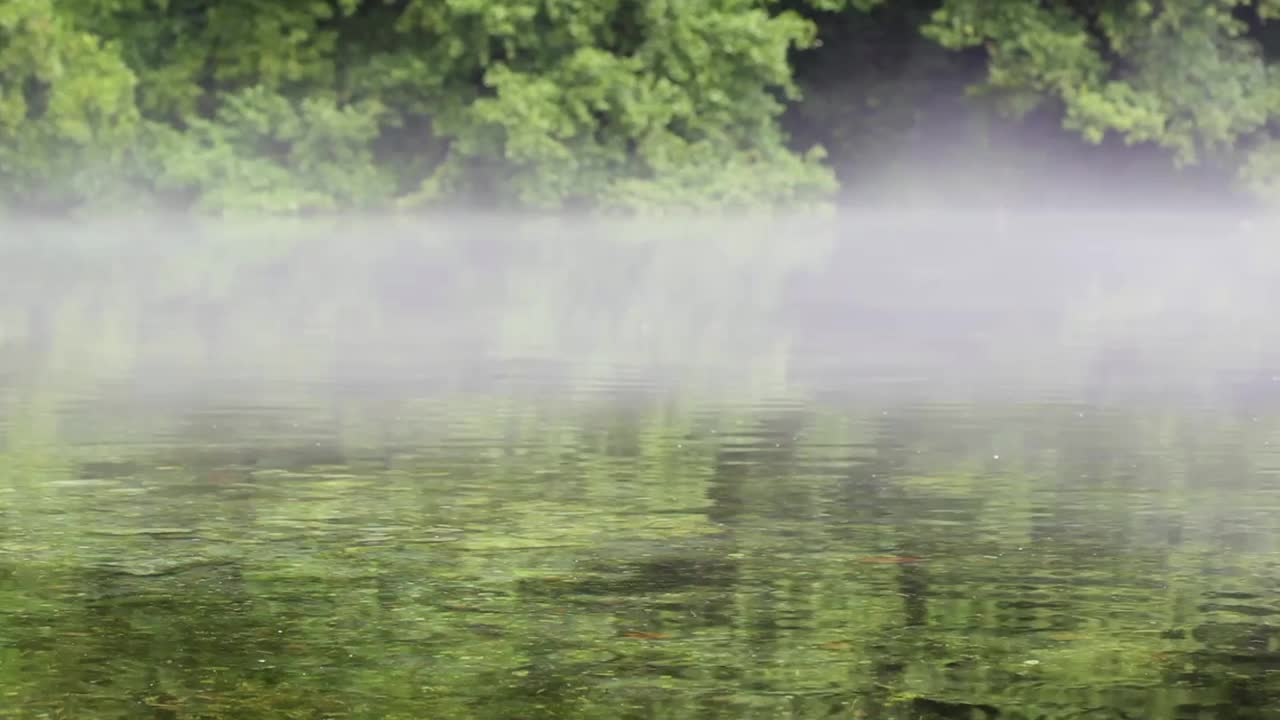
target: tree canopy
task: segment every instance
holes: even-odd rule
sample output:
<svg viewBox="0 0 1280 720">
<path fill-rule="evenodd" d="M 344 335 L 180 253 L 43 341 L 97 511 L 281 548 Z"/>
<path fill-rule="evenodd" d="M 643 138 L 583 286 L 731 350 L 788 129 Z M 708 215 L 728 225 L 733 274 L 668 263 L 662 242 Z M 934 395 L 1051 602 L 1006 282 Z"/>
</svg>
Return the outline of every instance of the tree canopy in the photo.
<svg viewBox="0 0 1280 720">
<path fill-rule="evenodd" d="M 1169 174 L 1216 170 L 1228 185 L 1265 199 L 1280 198 L 1280 149 L 1271 130 L 1280 111 L 1280 91 L 1272 64 L 1280 47 L 1279 0 L 1050 0 L 1018 3 L 981 0 L 329 0 L 10 0 L 0 5 L 0 196 L 11 209 L 59 211 L 84 207 L 173 207 L 215 211 L 301 212 L 458 204 L 540 209 L 696 209 L 741 206 L 791 207 L 819 203 L 871 176 L 872 160 L 906 133 L 927 134 L 940 122 L 981 119 L 986 134 L 1040 123 L 1080 144 L 1128 144 L 1167 163 Z"/>
</svg>

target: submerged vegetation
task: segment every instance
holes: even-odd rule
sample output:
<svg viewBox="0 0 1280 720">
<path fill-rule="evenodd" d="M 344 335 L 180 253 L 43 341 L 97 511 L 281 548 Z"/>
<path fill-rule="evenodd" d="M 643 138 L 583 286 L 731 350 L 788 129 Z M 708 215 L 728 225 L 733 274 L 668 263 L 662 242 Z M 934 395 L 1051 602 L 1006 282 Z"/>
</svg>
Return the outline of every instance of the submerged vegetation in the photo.
<svg viewBox="0 0 1280 720">
<path fill-rule="evenodd" d="M 1055 0 L 1037 3 L 978 0 L 291 0 L 279 2 L 188 0 L 11 0 L 0 5 L 0 199 L 15 210 L 60 212 L 80 208 L 185 208 L 285 212 L 471 205 L 523 208 L 642 208 L 806 205 L 831 199 L 842 186 L 853 198 L 899 199 L 920 170 L 949 166 L 975 184 L 1010 193 L 1029 177 L 1072 174 L 1067 158 L 1094 144 L 1107 152 L 1085 153 L 1084 172 L 1133 167 L 1197 189 L 1232 187 L 1265 200 L 1280 199 L 1280 145 L 1270 131 L 1280 113 L 1280 92 L 1272 65 L 1280 51 L 1276 0 Z"/>
</svg>

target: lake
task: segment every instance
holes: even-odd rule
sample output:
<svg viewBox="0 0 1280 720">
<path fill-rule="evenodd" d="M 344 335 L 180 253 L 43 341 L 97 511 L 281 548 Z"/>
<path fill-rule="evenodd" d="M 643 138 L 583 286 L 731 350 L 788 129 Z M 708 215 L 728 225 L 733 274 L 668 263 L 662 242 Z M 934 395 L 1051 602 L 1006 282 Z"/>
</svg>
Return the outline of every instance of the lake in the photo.
<svg viewBox="0 0 1280 720">
<path fill-rule="evenodd" d="M 1269 236 L 1225 218 L 1083 217 L 992 218 L 980 216 L 857 217 L 724 225 L 513 220 L 10 224 L 0 241 L 0 718 L 311 719 L 635 719 L 1280 718 L 1280 256 Z"/>
</svg>

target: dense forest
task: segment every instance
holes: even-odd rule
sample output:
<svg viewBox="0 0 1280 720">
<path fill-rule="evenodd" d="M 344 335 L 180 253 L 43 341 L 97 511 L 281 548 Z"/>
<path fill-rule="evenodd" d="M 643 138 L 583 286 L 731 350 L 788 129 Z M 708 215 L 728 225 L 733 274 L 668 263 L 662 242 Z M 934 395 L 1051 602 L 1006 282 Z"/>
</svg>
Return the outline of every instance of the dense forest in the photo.
<svg viewBox="0 0 1280 720">
<path fill-rule="evenodd" d="M 6 0 L 0 4 L 0 198 L 13 211 L 174 208 L 207 211 L 297 212 L 467 206 L 552 209 L 791 207 L 827 202 L 1046 201 L 1094 200 L 1170 191 L 1264 201 L 1280 198 L 1280 148 L 1272 129 L 1280 115 L 1280 89 L 1271 66 L 1280 53 L 1280 0 L 501 0 Z M 1113 179 L 1118 186 L 1099 193 L 1097 178 Z"/>
</svg>

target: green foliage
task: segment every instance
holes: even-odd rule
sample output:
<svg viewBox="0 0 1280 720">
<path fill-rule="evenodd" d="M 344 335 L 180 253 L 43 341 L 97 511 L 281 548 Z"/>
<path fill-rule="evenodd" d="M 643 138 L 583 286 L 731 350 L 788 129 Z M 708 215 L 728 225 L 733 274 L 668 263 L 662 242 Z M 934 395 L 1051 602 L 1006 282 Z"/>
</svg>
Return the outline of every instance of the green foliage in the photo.
<svg viewBox="0 0 1280 720">
<path fill-rule="evenodd" d="M 980 0 L 946 0 L 925 28 L 925 33 L 948 48 L 986 47 L 990 74 L 978 91 L 998 93 L 1010 112 L 1024 112 L 1049 97 L 1063 105 L 1063 127 L 1079 132 L 1088 142 L 1100 143 L 1108 133 L 1116 133 L 1128 143 L 1153 143 L 1169 150 L 1179 164 L 1192 164 L 1228 153 L 1263 130 L 1280 107 L 1265 56 L 1242 16 L 1254 5 L 1262 18 L 1275 13 L 1274 3 L 1255 3 L 1244 0 L 1170 0 L 1157 4 L 1114 0 L 1098 3 L 991 3 Z"/>
<path fill-rule="evenodd" d="M 932 132 L 924 116 L 955 120 L 958 105 L 936 102 L 971 81 L 976 57 L 986 80 L 973 85 L 965 110 L 981 120 L 988 107 L 1027 122 L 1046 113 L 1089 144 L 1116 139 L 1159 148 L 1178 164 L 1239 167 L 1242 181 L 1261 194 L 1272 195 L 1269 129 L 1280 110 L 1280 90 L 1269 61 L 1280 49 L 1273 22 L 1280 14 L 1277 0 L 1224 0 L 993 2 L 981 0 L 633 0 L 282 0 L 13 0 L 0 5 L 0 199 L 11 206 L 52 209 L 154 202 L 219 211 L 294 212 L 472 202 L 505 207 L 635 209 L 806 206 L 828 199 L 838 184 L 863 189 L 872 165 L 893 160 L 888 150 Z"/>
<path fill-rule="evenodd" d="M 90 35 L 74 35 L 74 27 L 93 27 L 114 44 L 76 77 L 104 77 L 103 62 L 115 62 L 113 85 L 93 85 L 92 91 L 115 101 L 137 135 L 134 172 L 117 165 L 118 176 L 142 175 L 162 197 L 216 210 L 294 211 L 472 199 L 528 207 L 596 206 L 634 208 L 677 201 L 684 206 L 779 205 L 820 199 L 835 187 L 831 171 L 822 167 L 820 151 L 793 152 L 777 122 L 786 98 L 795 97 L 788 54 L 812 41 L 813 24 L 792 12 L 774 12 L 758 0 L 665 1 L 567 0 L 485 2 L 417 0 L 398 13 L 379 2 L 210 3 L 200 0 L 81 0 L 56 19 L 62 45 L 100 49 Z M 81 128 L 88 120 L 60 111 L 56 128 L 81 144 L 102 141 Z M 4 148 L 44 167 L 50 151 L 26 138 Z M 14 47 L 10 56 L 49 57 L 48 53 Z M 80 91 L 69 81 L 59 89 L 68 98 Z M 10 102 L 6 116 L 22 115 L 23 106 Z M 129 143 L 113 138 L 110 148 L 127 148 Z"/>
<path fill-rule="evenodd" d="M 797 155 L 788 150 L 776 122 L 783 108 L 778 96 L 795 96 L 787 53 L 812 41 L 812 25 L 793 13 L 772 15 L 750 2 L 715 0 L 630 4 L 563 0 L 543 3 L 413 3 L 404 16 L 424 29 L 465 27 L 466 45 L 441 36 L 435 44 L 448 49 L 444 63 L 462 64 L 481 77 L 484 91 L 467 107 L 441 117 L 435 131 L 452 140 L 447 159 L 425 183 L 417 198 L 447 197 L 461 185 L 493 184 L 497 178 L 485 166 L 500 157 L 498 194 L 521 205 L 552 208 L 570 204 L 632 207 L 653 204 L 781 204 L 831 191 L 834 182 L 813 154 Z"/>
<path fill-rule="evenodd" d="M 112 47 L 101 38 L 76 27 L 52 0 L 16 0 L 0 4 L 0 189 L 8 198 L 21 202 L 53 202 L 61 204 L 94 193 L 97 169 L 120 162 L 136 132 L 139 115 L 133 101 L 135 78 Z"/>
<path fill-rule="evenodd" d="M 213 120 L 194 119 L 185 133 L 161 128 L 156 159 L 160 187 L 192 194 L 201 208 L 214 210 L 247 209 L 274 212 L 368 207 L 386 195 L 391 183 L 374 164 L 370 144 L 378 134 L 381 109 L 375 102 L 343 106 L 314 97 L 296 103 L 259 85 L 228 97 Z"/>
</svg>

